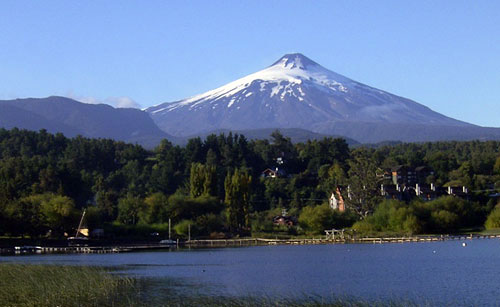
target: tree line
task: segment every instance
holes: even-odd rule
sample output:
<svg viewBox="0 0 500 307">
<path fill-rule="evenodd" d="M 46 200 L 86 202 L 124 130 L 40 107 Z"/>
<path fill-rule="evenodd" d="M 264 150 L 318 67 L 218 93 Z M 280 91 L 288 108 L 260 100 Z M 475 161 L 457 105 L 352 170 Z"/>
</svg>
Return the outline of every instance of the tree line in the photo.
<svg viewBox="0 0 500 307">
<path fill-rule="evenodd" d="M 118 235 L 133 235 L 157 232 L 165 233 L 168 220 L 172 221 L 177 236 L 186 236 L 188 229 L 194 236 L 207 237 L 211 236 L 320 233 L 326 228 L 355 226 L 366 231 L 440 232 L 453 230 L 463 227 L 482 225 L 495 204 L 494 199 L 486 196 L 500 186 L 500 141 L 445 142 L 350 148 L 343 138 L 327 138 L 294 144 L 276 130 L 269 140 L 248 140 L 242 135 L 230 133 L 190 139 L 185 147 L 177 146 L 164 139 L 154 150 L 146 150 L 140 146 L 106 139 L 67 138 L 62 135 L 14 129 L 10 130 L 0 129 L 0 234 L 18 236 L 62 235 L 71 232 L 77 225 L 83 209 L 87 211 L 86 222 L 90 229 L 104 228 Z M 430 167 L 434 172 L 426 181 L 441 185 L 465 185 L 473 192 L 470 201 L 438 200 L 444 203 L 450 202 L 455 205 L 385 202 L 378 191 L 381 183 L 380 171 L 398 165 Z M 341 213 L 328 208 L 328 198 L 337 186 L 348 186 L 352 197 L 346 199 L 349 211 Z M 298 224 L 292 227 L 273 225 L 272 218 L 284 209 L 298 220 Z M 264 169 L 277 169 L 284 171 L 277 178 L 262 177 Z M 399 223 L 384 221 L 379 216 L 401 216 Z"/>
</svg>

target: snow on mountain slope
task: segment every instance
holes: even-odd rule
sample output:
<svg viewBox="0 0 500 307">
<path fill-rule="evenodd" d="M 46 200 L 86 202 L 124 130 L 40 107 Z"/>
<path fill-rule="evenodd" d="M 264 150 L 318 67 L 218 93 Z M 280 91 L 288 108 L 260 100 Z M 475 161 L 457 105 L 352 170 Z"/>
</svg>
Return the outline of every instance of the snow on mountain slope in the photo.
<svg viewBox="0 0 500 307">
<path fill-rule="evenodd" d="M 262 92 L 268 88 L 268 83 L 273 85 L 270 92 L 270 98 L 276 95 L 280 97 L 280 100 L 284 101 L 286 95 L 292 96 L 302 101 L 305 94 L 299 86 L 294 91 L 294 85 L 298 85 L 302 84 L 303 80 L 308 80 L 321 87 L 325 87 L 335 91 L 341 91 L 346 92 L 346 88 L 336 80 L 340 80 L 352 83 L 352 81 L 346 78 L 322 68 L 322 67 L 302 56 L 296 55 L 294 58 L 285 56 L 271 66 L 259 72 L 252 74 L 210 91 L 181 101 L 156 110 L 151 112 L 153 114 L 164 111 L 170 111 L 182 106 L 191 105 L 191 107 L 195 107 L 205 101 L 211 100 L 215 101 L 238 94 L 244 94 L 244 97 L 248 97 L 255 93 L 251 91 L 247 90 L 254 81 L 258 80 L 260 85 L 259 91 Z M 230 107 L 234 104 L 235 99 L 232 99 L 226 107 Z"/>
<path fill-rule="evenodd" d="M 234 130 L 272 128 L 301 128 L 323 133 L 335 133 L 328 130 L 332 123 L 346 122 L 381 123 L 387 124 L 396 123 L 407 123 L 423 125 L 465 126 L 472 125 L 449 118 L 415 102 L 357 82 L 329 70 L 300 54 L 290 54 L 284 56 L 272 65 L 262 70 L 205 93 L 172 103 L 166 103 L 146 109 L 159 127 L 168 133 L 179 136 L 191 135 L 218 129 L 230 129 Z"/>
</svg>

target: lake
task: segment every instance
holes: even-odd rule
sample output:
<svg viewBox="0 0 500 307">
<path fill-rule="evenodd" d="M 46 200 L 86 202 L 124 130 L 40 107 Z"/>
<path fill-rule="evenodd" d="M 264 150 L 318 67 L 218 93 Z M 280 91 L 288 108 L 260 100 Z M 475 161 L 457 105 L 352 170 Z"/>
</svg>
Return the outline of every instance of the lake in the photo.
<svg viewBox="0 0 500 307">
<path fill-rule="evenodd" d="M 175 284 L 175 291 L 208 295 L 286 297 L 296 298 L 349 296 L 366 300 L 400 300 L 437 305 L 447 304 L 458 305 L 496 305 L 500 300 L 500 239 L 478 239 L 463 241 L 449 241 L 422 243 L 273 246 L 259 246 L 235 248 L 202 249 L 113 254 L 77 254 L 55 255 L 13 256 L 0 257 L 0 261 L 65 264 L 70 265 L 97 265 L 118 267 L 123 274 L 169 280 L 170 285 Z"/>
</svg>

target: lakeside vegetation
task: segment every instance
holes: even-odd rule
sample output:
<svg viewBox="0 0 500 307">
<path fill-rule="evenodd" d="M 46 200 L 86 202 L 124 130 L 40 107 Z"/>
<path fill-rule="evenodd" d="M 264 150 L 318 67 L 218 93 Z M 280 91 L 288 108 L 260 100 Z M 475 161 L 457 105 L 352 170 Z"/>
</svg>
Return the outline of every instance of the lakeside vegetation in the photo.
<svg viewBox="0 0 500 307">
<path fill-rule="evenodd" d="M 304 298 L 295 299 L 289 298 L 254 297 L 250 296 L 238 297 L 193 295 L 183 295 L 175 292 L 174 285 L 157 280 L 126 277 L 108 273 L 111 269 L 98 267 L 76 266 L 40 265 L 26 264 L 0 263 L 0 306 L 9 306 L 13 307 L 22 306 L 118 306 L 243 306 L 360 306 L 417 306 L 411 302 L 389 301 L 371 301 L 348 297 L 344 298 L 336 297 L 327 298 L 304 295 Z M 162 287 L 157 287 L 156 283 L 161 283 Z"/>
<path fill-rule="evenodd" d="M 192 138 L 185 147 L 175 146 L 165 140 L 152 151 L 139 146 L 105 139 L 67 138 L 60 134 L 52 135 L 43 130 L 39 132 L 0 129 L 0 236 L 60 237 L 67 233 L 72 234 L 84 209 L 86 209 L 86 224 L 91 230 L 101 228 L 108 237 L 148 238 L 153 233 L 167 236 L 169 219 L 173 222 L 174 237 L 218 238 L 231 236 L 270 235 L 285 235 L 289 236 L 323 234 L 324 229 L 353 227 L 361 234 L 384 232 L 400 234 L 452 233 L 464 228 L 500 228 L 500 209 L 495 209 L 498 200 L 487 196 L 500 188 L 500 141 L 445 142 L 350 148 L 344 140 L 330 138 L 294 144 L 278 132 L 273 133 L 271 140 L 247 140 L 243 135 L 208 135 L 206 139 Z M 404 201 L 384 200 L 380 194 L 380 185 L 388 181 L 381 176 L 383 170 L 401 165 L 410 167 L 425 166 L 434 171 L 423 182 L 441 186 L 466 186 L 470 192 L 466 199 L 450 196 L 430 201 L 412 199 Z M 344 196 L 348 211 L 342 212 L 329 209 L 328 198 L 337 186 L 348 186 L 352 197 Z M 283 208 L 298 221 L 292 226 L 273 225 L 273 217 L 282 214 Z M 275 178 L 264 178 L 262 172 L 277 167 L 284 173 Z"/>
<path fill-rule="evenodd" d="M 35 265 L 0 263 L 0 306 L 133 306 L 140 301 L 141 290 L 138 281 L 132 278 L 110 274 L 103 268 L 83 266 Z"/>
</svg>

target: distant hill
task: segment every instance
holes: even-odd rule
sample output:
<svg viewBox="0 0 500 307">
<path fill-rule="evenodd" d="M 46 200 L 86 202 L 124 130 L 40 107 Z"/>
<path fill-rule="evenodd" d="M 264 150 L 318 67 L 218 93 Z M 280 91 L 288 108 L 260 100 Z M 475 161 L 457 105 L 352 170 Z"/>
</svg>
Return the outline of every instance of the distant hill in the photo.
<svg viewBox="0 0 500 307">
<path fill-rule="evenodd" d="M 43 129 L 53 133 L 58 132 L 64 132 L 68 136 L 74 136 L 79 133 L 78 129 L 75 129 L 62 123 L 51 121 L 33 112 L 25 110 L 13 105 L 5 104 L 0 101 L 0 127 L 8 129 L 11 129 L 16 127 L 29 130 L 37 131 Z"/>
<path fill-rule="evenodd" d="M 377 123 L 355 122 L 333 122 L 324 125 L 320 130 L 334 131 L 339 135 L 347 136 L 363 143 L 396 142 L 411 142 L 454 141 L 481 140 L 481 141 L 492 140 L 500 140 L 500 128 L 481 127 L 472 125 L 468 126 L 429 125 L 410 123 Z M 314 125 L 313 129 L 317 128 L 319 127 Z"/>
<path fill-rule="evenodd" d="M 52 133 L 60 132 L 69 137 L 80 135 L 92 138 L 108 138 L 142 145 L 150 148 L 156 145 L 165 138 L 177 143 L 177 139 L 159 129 L 146 112 L 137 109 L 125 108 L 116 108 L 103 104 L 86 104 L 64 97 L 53 96 L 45 98 L 32 98 L 0 101 L 0 126 L 9 129 L 15 127 L 31 130 L 45 129 Z"/>
</svg>

